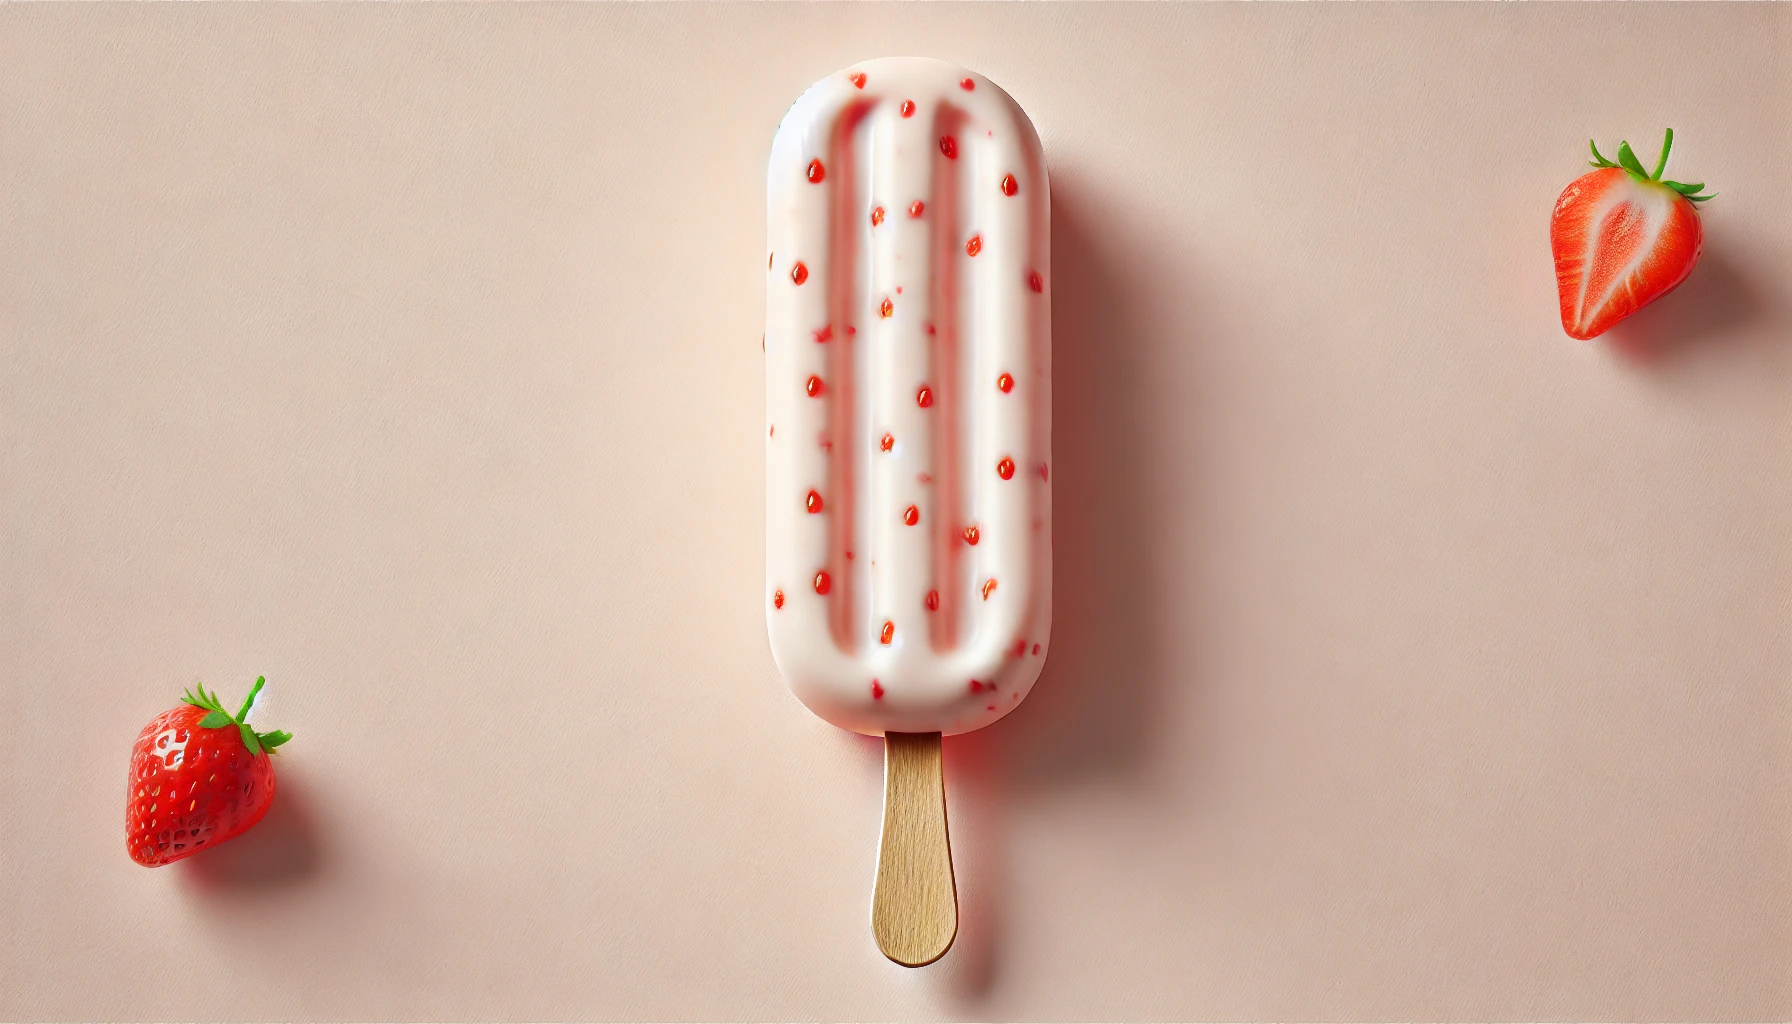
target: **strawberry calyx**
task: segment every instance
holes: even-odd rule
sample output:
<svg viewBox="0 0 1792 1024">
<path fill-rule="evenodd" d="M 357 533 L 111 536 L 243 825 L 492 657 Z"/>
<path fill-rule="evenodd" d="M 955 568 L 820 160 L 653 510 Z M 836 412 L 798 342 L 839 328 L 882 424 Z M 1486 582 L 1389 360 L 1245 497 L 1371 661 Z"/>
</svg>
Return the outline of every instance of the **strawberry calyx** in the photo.
<svg viewBox="0 0 1792 1024">
<path fill-rule="evenodd" d="M 1590 162 L 1592 166 L 1602 168 L 1622 168 L 1638 183 L 1652 183 L 1672 190 L 1694 203 L 1699 203 L 1714 198 L 1716 194 L 1700 194 L 1705 187 L 1704 183 L 1687 184 L 1661 178 L 1667 164 L 1674 136 L 1673 129 L 1667 128 L 1658 160 L 1653 171 L 1646 171 L 1626 140 L 1621 142 L 1618 151 L 1618 161 L 1614 163 L 1603 156 L 1593 140 L 1589 139 L 1589 147 L 1594 159 Z"/>
<path fill-rule="evenodd" d="M 209 712 L 198 724 L 202 728 L 224 728 L 235 727 L 239 731 L 245 746 L 253 757 L 266 751 L 270 753 L 293 737 L 290 733 L 282 730 L 258 733 L 245 721 L 265 683 L 265 675 L 257 678 L 239 710 L 234 716 L 228 712 L 215 692 L 208 692 L 202 684 L 186 692 L 181 701 Z"/>
</svg>

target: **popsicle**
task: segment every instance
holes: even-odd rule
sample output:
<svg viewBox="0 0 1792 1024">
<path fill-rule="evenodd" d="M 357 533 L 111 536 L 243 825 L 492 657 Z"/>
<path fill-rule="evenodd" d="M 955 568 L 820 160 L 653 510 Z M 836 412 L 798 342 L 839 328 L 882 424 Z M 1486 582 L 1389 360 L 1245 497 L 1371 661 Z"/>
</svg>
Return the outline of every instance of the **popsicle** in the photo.
<svg viewBox="0 0 1792 1024">
<path fill-rule="evenodd" d="M 792 693 L 824 721 L 886 740 L 885 813 L 871 923 L 881 949 L 895 962 L 918 967 L 945 954 L 958 927 L 940 760 L 940 737 L 985 727 L 1018 707 L 1038 677 L 1048 648 L 1051 603 L 1049 187 L 1042 148 L 1029 118 L 1009 95 L 982 76 L 938 59 L 884 58 L 855 65 L 813 84 L 788 111 L 774 138 L 768 171 L 766 378 L 767 618 L 773 658 Z"/>
</svg>

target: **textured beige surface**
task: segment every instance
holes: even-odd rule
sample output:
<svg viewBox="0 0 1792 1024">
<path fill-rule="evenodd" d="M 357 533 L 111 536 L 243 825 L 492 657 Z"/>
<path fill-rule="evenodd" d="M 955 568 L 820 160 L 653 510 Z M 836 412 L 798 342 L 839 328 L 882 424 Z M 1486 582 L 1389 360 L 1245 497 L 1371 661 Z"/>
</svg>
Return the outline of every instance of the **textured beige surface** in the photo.
<svg viewBox="0 0 1792 1024">
<path fill-rule="evenodd" d="M 0 1018 L 1792 1018 L 1792 189 L 1792 9 L 1784 6 L 183 6 L 0 6 L 0 995 Z M 944 962 L 910 973 L 879 956 L 866 923 L 879 824 L 880 747 L 813 720 L 779 685 L 762 633 L 762 160 L 781 110 L 812 79 L 860 57 L 932 53 L 984 70 L 1027 106 L 1047 143 L 1055 192 L 1058 562 L 1055 651 L 1035 696 L 1010 720 L 946 750 L 964 928 Z M 1647 146 L 1676 127 L 1675 176 L 1712 183 L 1706 260 L 1686 286 L 1604 344 L 1571 343 L 1557 326 L 1545 220 L 1591 134 Z M 278 807 L 254 835 L 187 863 L 147 872 L 126 859 L 121 824 L 127 748 L 136 730 L 197 677 L 234 696 L 260 671 L 274 686 L 271 722 L 291 729 Z"/>
</svg>

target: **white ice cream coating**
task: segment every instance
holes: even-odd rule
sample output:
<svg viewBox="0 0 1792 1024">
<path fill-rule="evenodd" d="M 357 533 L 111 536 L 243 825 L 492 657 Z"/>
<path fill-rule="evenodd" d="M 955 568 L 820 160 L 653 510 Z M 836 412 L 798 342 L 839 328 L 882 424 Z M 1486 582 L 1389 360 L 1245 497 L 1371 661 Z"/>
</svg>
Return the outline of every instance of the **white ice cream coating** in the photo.
<svg viewBox="0 0 1792 1024">
<path fill-rule="evenodd" d="M 768 174 L 767 333 L 767 615 L 773 656 L 795 696 L 829 723 L 864 733 L 969 731 L 989 724 L 1019 704 L 1043 667 L 1051 619 L 1049 189 L 1042 150 L 1029 119 L 1010 97 L 983 77 L 931 58 L 885 58 L 854 66 L 814 84 L 790 109 L 774 139 Z"/>
</svg>

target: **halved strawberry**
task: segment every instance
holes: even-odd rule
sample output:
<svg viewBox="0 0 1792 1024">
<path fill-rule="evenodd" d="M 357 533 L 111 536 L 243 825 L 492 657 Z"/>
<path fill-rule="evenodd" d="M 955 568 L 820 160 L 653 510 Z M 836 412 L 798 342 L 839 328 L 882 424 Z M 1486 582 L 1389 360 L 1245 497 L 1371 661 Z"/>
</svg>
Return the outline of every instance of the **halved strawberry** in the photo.
<svg viewBox="0 0 1792 1024">
<path fill-rule="evenodd" d="M 1661 180 L 1674 137 L 1669 128 L 1653 173 L 1645 171 L 1627 142 L 1620 142 L 1617 164 L 1605 159 L 1590 139 L 1594 170 L 1575 180 L 1559 195 L 1552 218 L 1551 233 L 1563 326 L 1570 336 L 1589 340 L 1680 284 L 1691 272 L 1702 251 L 1702 228 L 1695 204 L 1714 197 L 1700 194 L 1705 185 Z"/>
</svg>

